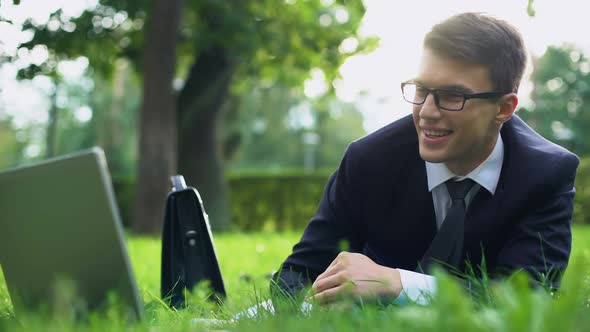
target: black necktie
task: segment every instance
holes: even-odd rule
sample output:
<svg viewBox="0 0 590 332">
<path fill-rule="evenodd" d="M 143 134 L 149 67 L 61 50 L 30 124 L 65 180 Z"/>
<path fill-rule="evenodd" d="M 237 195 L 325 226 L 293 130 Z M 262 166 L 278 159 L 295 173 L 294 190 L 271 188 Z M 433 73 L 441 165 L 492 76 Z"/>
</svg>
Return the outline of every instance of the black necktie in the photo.
<svg viewBox="0 0 590 332">
<path fill-rule="evenodd" d="M 463 247 L 464 229 L 464 222 L 466 210 L 465 197 L 475 183 L 472 179 L 465 179 L 461 181 L 454 181 L 451 179 L 445 183 L 452 201 L 452 204 L 441 226 L 436 235 L 420 262 L 419 269 L 421 268 L 423 272 L 427 272 L 431 268 L 433 263 L 437 262 L 446 267 L 453 267 L 458 268 L 461 260 Z"/>
</svg>

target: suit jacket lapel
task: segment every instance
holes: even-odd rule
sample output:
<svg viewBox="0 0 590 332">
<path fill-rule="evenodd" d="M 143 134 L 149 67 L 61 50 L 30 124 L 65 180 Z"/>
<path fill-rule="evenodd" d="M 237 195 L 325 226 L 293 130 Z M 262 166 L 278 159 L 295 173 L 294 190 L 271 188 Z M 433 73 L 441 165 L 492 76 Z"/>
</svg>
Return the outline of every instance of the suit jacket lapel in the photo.
<svg viewBox="0 0 590 332">
<path fill-rule="evenodd" d="M 464 242 L 466 250 L 481 250 L 481 243 L 490 233 L 495 227 L 501 224 L 502 212 L 505 199 L 506 185 L 508 183 L 510 175 L 509 173 L 514 167 L 511 156 L 513 152 L 511 150 L 512 133 L 510 130 L 511 123 L 506 123 L 501 133 L 504 144 L 504 154 L 501 172 L 498 184 L 496 191 L 493 195 L 482 187 L 476 195 L 470 205 L 467 212 L 465 222 L 465 238 Z M 477 257 L 481 252 L 473 253 Z"/>
</svg>

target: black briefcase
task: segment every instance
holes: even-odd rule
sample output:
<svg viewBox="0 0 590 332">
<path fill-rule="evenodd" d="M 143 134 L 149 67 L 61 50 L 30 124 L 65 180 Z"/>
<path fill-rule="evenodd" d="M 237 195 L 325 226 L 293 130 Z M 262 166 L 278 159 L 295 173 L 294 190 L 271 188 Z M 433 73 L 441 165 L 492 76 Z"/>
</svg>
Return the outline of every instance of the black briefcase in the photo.
<svg viewBox="0 0 590 332">
<path fill-rule="evenodd" d="M 161 298 L 174 308 L 183 308 L 185 304 L 185 290 L 191 291 L 195 285 L 202 281 L 208 280 L 213 292 L 209 298 L 219 303 L 227 296 L 214 247 L 207 213 L 206 215 L 200 195 L 195 188 L 187 187 L 182 176 L 178 175 L 171 177 L 173 188 L 167 198 L 162 240 L 161 289 Z"/>
</svg>

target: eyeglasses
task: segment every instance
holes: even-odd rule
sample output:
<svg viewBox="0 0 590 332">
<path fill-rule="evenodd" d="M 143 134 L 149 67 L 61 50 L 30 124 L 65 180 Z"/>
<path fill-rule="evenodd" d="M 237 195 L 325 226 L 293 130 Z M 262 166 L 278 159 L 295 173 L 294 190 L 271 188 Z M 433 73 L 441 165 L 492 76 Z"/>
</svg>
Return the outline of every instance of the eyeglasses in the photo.
<svg viewBox="0 0 590 332">
<path fill-rule="evenodd" d="M 492 99 L 500 97 L 511 92 L 494 91 L 470 94 L 448 89 L 430 89 L 411 82 L 403 82 L 401 86 L 403 97 L 406 101 L 415 105 L 421 105 L 425 103 L 427 97 L 431 92 L 434 97 L 435 103 L 438 108 L 449 111 L 461 111 L 464 107 L 466 100 L 473 99 Z"/>
</svg>

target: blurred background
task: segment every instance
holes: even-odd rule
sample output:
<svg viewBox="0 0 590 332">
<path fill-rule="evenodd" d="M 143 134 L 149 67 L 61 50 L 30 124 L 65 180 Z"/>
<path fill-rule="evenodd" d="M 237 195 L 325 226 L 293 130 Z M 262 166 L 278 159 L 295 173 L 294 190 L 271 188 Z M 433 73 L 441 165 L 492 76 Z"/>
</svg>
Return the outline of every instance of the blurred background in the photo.
<svg viewBox="0 0 590 332">
<path fill-rule="evenodd" d="M 529 53 L 529 63 L 519 93 L 521 102 L 517 114 L 545 137 L 575 152 L 582 158 L 577 183 L 574 223 L 590 223 L 590 144 L 585 134 L 590 128 L 590 24 L 587 16 L 590 6 L 586 1 L 517 0 L 457 1 L 309 0 L 0 0 L 0 169 L 22 165 L 98 145 L 105 150 L 124 224 L 136 233 L 159 234 L 170 175 L 183 173 L 188 184 L 199 189 L 215 231 L 274 231 L 302 229 L 313 215 L 329 175 L 337 167 L 348 143 L 412 112 L 410 106 L 401 99 L 399 83 L 414 76 L 420 57 L 422 38 L 432 25 L 453 14 L 466 11 L 486 12 L 513 23 L 521 30 Z"/>
</svg>

